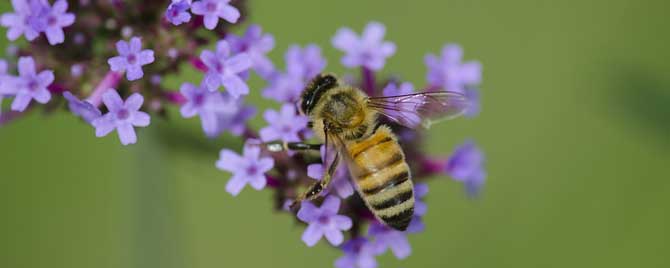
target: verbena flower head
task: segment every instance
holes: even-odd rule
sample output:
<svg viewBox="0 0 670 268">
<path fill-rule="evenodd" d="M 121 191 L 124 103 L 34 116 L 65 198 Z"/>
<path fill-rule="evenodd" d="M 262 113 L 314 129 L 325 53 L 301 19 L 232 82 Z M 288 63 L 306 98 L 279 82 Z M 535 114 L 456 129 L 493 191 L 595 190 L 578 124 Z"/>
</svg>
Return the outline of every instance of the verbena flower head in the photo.
<svg viewBox="0 0 670 268">
<path fill-rule="evenodd" d="M 212 30 L 217 26 L 219 18 L 223 19 L 230 23 L 236 23 L 240 17 L 240 13 L 238 9 L 233 6 L 229 4 L 231 0 L 201 0 L 193 3 L 191 7 L 193 13 L 204 17 L 204 24 L 206 28 Z"/>
<path fill-rule="evenodd" d="M 335 261 L 335 268 L 377 268 L 377 262 L 374 256 L 378 255 L 375 251 L 372 243 L 370 243 L 368 239 L 361 237 L 357 237 L 348 241 L 342 245 L 342 250 L 345 255 L 339 258 Z"/>
<path fill-rule="evenodd" d="M 14 11 L 13 13 L 4 13 L 0 19 L 0 24 L 3 26 L 8 28 L 7 33 L 7 38 L 11 41 L 17 40 L 23 34 L 28 41 L 36 39 L 39 35 L 39 31 L 30 23 L 37 14 L 39 13 L 42 6 L 41 3 L 36 0 L 11 0 Z"/>
<path fill-rule="evenodd" d="M 31 12 L 35 13 L 33 17 L 32 16 L 30 22 L 32 28 L 39 32 L 44 32 L 50 45 L 54 45 L 63 43 L 65 39 L 63 28 L 72 25 L 75 20 L 75 15 L 71 13 L 67 13 L 68 5 L 67 0 L 58 0 L 54 2 L 53 6 L 51 6 L 45 1 L 42 2 L 34 0 L 40 8 L 36 8 Z"/>
<path fill-rule="evenodd" d="M 103 94 L 102 99 L 109 112 L 106 114 L 92 121 L 92 125 L 96 128 L 96 137 L 102 137 L 107 135 L 112 131 L 116 130 L 121 143 L 125 145 L 136 143 L 137 139 L 134 127 L 147 127 L 150 123 L 150 117 L 146 112 L 139 111 L 145 99 L 138 93 L 133 94 L 124 102 L 115 89 L 109 89 Z"/>
<path fill-rule="evenodd" d="M 394 43 L 383 40 L 386 30 L 383 24 L 376 22 L 370 22 L 365 28 L 360 38 L 354 31 L 349 28 L 343 28 L 338 31 L 332 41 L 333 46 L 347 53 L 342 59 L 342 64 L 347 67 L 355 67 L 362 66 L 375 71 L 382 69 L 387 58 L 395 54 L 396 48 Z"/>
<path fill-rule="evenodd" d="M 475 195 L 479 193 L 481 187 L 485 181 L 486 173 L 483 167 L 484 163 L 484 155 L 480 149 L 471 141 L 467 141 L 455 149 L 446 166 L 446 171 L 453 179 L 464 183 L 467 191 L 470 195 Z"/>
<path fill-rule="evenodd" d="M 215 52 L 204 50 L 201 54 L 200 58 L 208 69 L 204 81 L 210 91 L 215 91 L 222 85 L 232 97 L 237 98 L 242 95 L 247 95 L 249 92 L 249 88 L 245 81 L 240 76 L 240 74 L 250 69 L 253 63 L 247 54 L 243 53 L 232 55 L 230 46 L 227 41 L 222 40 L 217 43 Z"/>
<path fill-rule="evenodd" d="M 274 38 L 271 34 L 263 33 L 261 27 L 258 25 L 250 25 L 249 27 L 243 36 L 239 36 L 232 34 L 228 35 L 225 40 L 229 42 L 229 43 L 234 54 L 242 53 L 246 53 L 251 60 L 253 69 L 262 77 L 268 77 L 274 70 L 274 66 L 271 60 L 265 55 L 268 53 L 274 48 L 275 44 Z"/>
<path fill-rule="evenodd" d="M 154 51 L 149 49 L 142 50 L 142 43 L 140 37 L 134 37 L 128 42 L 121 40 L 116 43 L 116 47 L 119 55 L 109 59 L 108 62 L 112 71 L 119 72 L 126 71 L 126 78 L 130 81 L 138 80 L 145 75 L 141 67 L 154 62 Z"/>
<path fill-rule="evenodd" d="M 38 73 L 36 70 L 35 63 L 32 57 L 21 57 L 18 62 L 18 68 L 19 76 L 9 82 L 15 91 L 13 93 L 15 97 L 12 103 L 11 109 L 15 111 L 24 111 L 33 99 L 38 102 L 43 104 L 48 102 L 51 98 L 51 94 L 47 88 L 54 80 L 54 75 L 52 70 L 46 70 Z"/>
<path fill-rule="evenodd" d="M 338 211 L 340 207 L 341 202 L 339 198 L 331 196 L 327 196 L 320 208 L 309 202 L 303 202 L 297 216 L 302 221 L 308 223 L 308 226 L 301 237 L 304 243 L 312 248 L 324 235 L 331 244 L 336 246 L 341 244 L 344 238 L 342 232 L 352 228 L 352 222 L 349 217 L 342 215 L 338 215 Z"/>
<path fill-rule="evenodd" d="M 274 160 L 270 157 L 265 157 L 261 156 L 261 148 L 248 142 L 245 144 L 243 154 L 239 155 L 233 151 L 226 149 L 221 150 L 219 159 L 216 163 L 216 167 L 225 171 L 231 172 L 233 175 L 226 185 L 226 191 L 235 196 L 239 194 L 245 185 L 249 184 L 253 188 L 257 190 L 263 189 L 267 184 L 265 173 L 272 169 L 274 165 Z"/>
<path fill-rule="evenodd" d="M 268 141 L 281 140 L 285 142 L 297 142 L 301 140 L 299 133 L 306 129 L 309 119 L 305 116 L 300 115 L 296 113 L 295 106 L 290 104 L 284 104 L 281 108 L 279 112 L 270 109 L 266 110 L 263 116 L 266 121 L 269 125 L 261 129 L 259 133 L 262 141 Z"/>
<path fill-rule="evenodd" d="M 331 184 L 329 189 L 335 189 L 335 192 L 342 198 L 346 198 L 354 194 L 354 189 L 349 180 L 349 174 L 346 165 L 342 164 L 338 168 L 333 176 Z M 321 155 L 322 163 L 311 164 L 307 166 L 307 175 L 312 178 L 319 180 L 321 180 L 326 171 L 325 165 L 332 162 L 334 158 L 334 151 L 332 147 L 330 150 L 331 154 L 329 155 L 327 160 L 326 158 L 325 145 L 322 145 L 320 151 Z M 324 191 L 324 194 L 326 194 L 330 191 Z"/>
<path fill-rule="evenodd" d="M 102 114 L 100 110 L 92 104 L 87 101 L 83 101 L 78 99 L 78 98 L 68 91 L 63 93 L 64 98 L 68 101 L 68 106 L 71 112 L 76 115 L 80 117 L 88 123 L 92 123 L 95 119 L 100 118 Z"/>
<path fill-rule="evenodd" d="M 481 83 L 481 66 L 479 62 L 471 61 L 463 63 L 463 50 L 459 45 L 453 44 L 448 44 L 443 47 L 441 56 L 437 56 L 430 54 L 425 57 L 425 62 L 428 67 L 427 81 L 433 86 L 437 86 L 449 91 L 464 92 L 465 88 L 477 86 Z"/>
<path fill-rule="evenodd" d="M 168 7 L 165 14 L 165 18 L 174 25 L 179 25 L 191 21 L 191 14 L 188 12 L 191 7 L 191 0 L 172 0 L 171 4 Z"/>
<path fill-rule="evenodd" d="M 392 229 L 378 222 L 375 222 L 371 224 L 368 234 L 372 237 L 373 248 L 377 254 L 381 254 L 390 249 L 396 258 L 401 259 L 407 258 L 411 253 L 411 247 L 406 236 L 406 232 L 403 232 Z"/>
</svg>

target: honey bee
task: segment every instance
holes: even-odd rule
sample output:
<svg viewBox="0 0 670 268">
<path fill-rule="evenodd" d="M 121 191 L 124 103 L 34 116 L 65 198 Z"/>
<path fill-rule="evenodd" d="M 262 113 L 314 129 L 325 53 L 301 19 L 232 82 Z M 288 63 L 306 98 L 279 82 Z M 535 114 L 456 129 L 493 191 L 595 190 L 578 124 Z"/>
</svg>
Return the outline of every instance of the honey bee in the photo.
<svg viewBox="0 0 670 268">
<path fill-rule="evenodd" d="M 318 74 L 306 87 L 298 104 L 300 113 L 310 117 L 309 126 L 326 146 L 326 156 L 333 147 L 336 158 L 328 165 L 322 180 L 316 182 L 294 201 L 292 208 L 304 200 L 311 200 L 319 196 L 322 190 L 327 188 L 337 167 L 342 159 L 347 164 L 352 182 L 357 191 L 376 218 L 390 227 L 402 231 L 406 230 L 413 216 L 415 203 L 410 169 L 397 138 L 392 132 L 390 127 L 377 121 L 380 115 L 385 116 L 393 122 L 411 128 L 422 126 L 427 127 L 433 122 L 458 116 L 467 108 L 468 101 L 463 94 L 445 91 L 416 93 L 407 95 L 380 97 L 372 97 L 367 95 L 360 89 L 342 84 L 333 74 Z M 321 144 L 286 143 L 268 146 L 269 150 L 276 151 L 283 149 L 300 150 L 318 150 Z"/>
</svg>

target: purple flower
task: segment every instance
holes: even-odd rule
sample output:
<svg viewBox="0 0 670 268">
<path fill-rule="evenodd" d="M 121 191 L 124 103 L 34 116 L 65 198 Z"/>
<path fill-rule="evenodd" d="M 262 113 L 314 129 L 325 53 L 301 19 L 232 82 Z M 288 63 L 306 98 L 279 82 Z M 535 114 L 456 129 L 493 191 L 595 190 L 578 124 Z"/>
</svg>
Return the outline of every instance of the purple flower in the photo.
<svg viewBox="0 0 670 268">
<path fill-rule="evenodd" d="M 479 62 L 473 61 L 462 63 L 463 53 L 462 49 L 459 45 L 453 44 L 448 44 L 443 47 L 441 57 L 430 54 L 426 56 L 425 60 L 428 70 L 427 79 L 430 85 L 442 87 L 444 90 L 462 92 L 468 87 L 480 85 L 481 79 L 481 66 Z"/>
<path fill-rule="evenodd" d="M 244 103 L 241 98 L 235 99 L 225 93 L 221 93 L 224 95 L 224 99 L 230 102 L 234 102 L 234 105 L 238 105 L 235 113 L 218 113 L 218 134 L 226 130 L 232 134 L 236 136 L 243 135 L 245 130 L 247 126 L 247 121 L 253 117 L 256 113 L 256 109 L 252 106 L 248 106 L 243 104 Z"/>
<path fill-rule="evenodd" d="M 75 20 L 75 15 L 71 13 L 67 13 L 68 5 L 67 0 L 58 0 L 51 6 L 47 5 L 49 3 L 44 0 L 39 10 L 32 10 L 37 13 L 32 17 L 31 24 L 33 28 L 39 32 L 43 32 L 47 35 L 48 42 L 52 45 L 63 43 L 65 39 L 64 36 L 63 28 L 72 25 Z"/>
<path fill-rule="evenodd" d="M 252 67 L 252 61 L 246 53 L 242 53 L 232 56 L 230 47 L 227 41 L 222 40 L 217 43 L 216 52 L 205 50 L 202 52 L 200 58 L 207 67 L 208 70 L 205 76 L 204 81 L 209 90 L 213 91 L 217 90 L 219 86 L 223 85 L 233 98 L 249 94 L 249 88 L 245 81 L 238 75 Z"/>
<path fill-rule="evenodd" d="M 479 114 L 481 110 L 480 97 L 480 93 L 478 89 L 465 89 L 465 94 L 468 100 L 469 104 L 467 109 L 464 114 L 467 117 L 475 117 Z"/>
<path fill-rule="evenodd" d="M 154 51 L 149 49 L 142 50 L 142 43 L 140 37 L 134 37 L 128 42 L 121 40 L 116 43 L 116 46 L 119 56 L 113 57 L 108 60 L 111 70 L 115 72 L 119 72 L 126 71 L 126 77 L 129 81 L 133 81 L 142 78 L 144 74 L 141 66 L 154 62 Z"/>
<path fill-rule="evenodd" d="M 35 15 L 39 12 L 42 7 L 42 3 L 37 0 L 12 0 L 12 4 L 14 9 L 14 13 L 4 13 L 0 19 L 0 24 L 5 27 L 9 28 L 7 32 L 7 37 L 11 42 L 17 39 L 22 35 L 24 35 L 28 41 L 32 41 L 39 36 L 39 31 L 34 28 L 30 21 L 32 21 Z"/>
<path fill-rule="evenodd" d="M 285 56 L 286 66 L 288 73 L 302 77 L 305 81 L 309 81 L 324 70 L 327 64 L 326 60 L 322 55 L 320 47 L 315 44 L 310 44 L 301 49 L 299 45 L 292 45 L 288 50 Z"/>
<path fill-rule="evenodd" d="M 308 223 L 308 226 L 302 236 L 302 240 L 310 247 L 314 246 L 324 235 L 329 242 L 335 246 L 340 245 L 343 241 L 343 236 L 342 231 L 346 231 L 352 227 L 352 222 L 350 218 L 346 216 L 337 214 L 340 206 L 340 199 L 329 195 L 324 201 L 321 207 L 317 207 L 310 202 L 303 202 L 300 209 L 297 214 L 297 217 L 304 222 Z"/>
<path fill-rule="evenodd" d="M 100 110 L 96 107 L 90 103 L 86 101 L 82 101 L 68 91 L 63 92 L 64 97 L 68 102 L 68 106 L 71 112 L 76 115 L 80 117 L 90 124 L 96 119 L 102 115 Z"/>
<path fill-rule="evenodd" d="M 340 164 L 337 169 L 333 176 L 332 181 L 330 187 L 335 189 L 338 195 L 342 198 L 346 198 L 354 194 L 354 190 L 348 178 L 349 174 L 346 165 Z M 324 165 L 320 163 L 308 165 L 307 169 L 307 173 L 309 177 L 319 180 L 321 180 L 325 172 Z M 331 147 L 330 154 L 328 155 L 328 159 L 324 161 L 328 164 L 332 162 L 335 154 L 335 152 Z M 321 158 L 324 159 L 325 157 L 325 144 L 321 148 Z"/>
<path fill-rule="evenodd" d="M 389 247 L 397 259 L 403 259 L 407 257 L 411 254 L 411 247 L 405 233 L 390 228 L 378 222 L 375 222 L 371 224 L 368 232 L 370 236 L 375 237 L 372 241 L 374 250 L 378 254 L 383 254 Z"/>
<path fill-rule="evenodd" d="M 171 4 L 168 7 L 165 14 L 165 18 L 174 25 L 179 25 L 186 22 L 190 22 L 191 16 L 188 11 L 191 6 L 191 0 L 172 0 Z"/>
<path fill-rule="evenodd" d="M 342 249 L 345 255 L 335 260 L 335 268 L 377 268 L 377 263 L 375 258 L 376 254 L 371 243 L 365 238 L 358 237 L 350 240 L 343 244 Z"/>
<path fill-rule="evenodd" d="M 342 28 L 338 30 L 332 41 L 333 46 L 347 53 L 342 59 L 342 64 L 347 67 L 353 67 L 362 66 L 375 71 L 382 69 L 385 63 L 386 58 L 390 57 L 395 53 L 396 47 L 394 43 L 382 41 L 385 34 L 385 26 L 377 22 L 369 22 L 360 38 L 353 30 L 346 28 Z"/>
<path fill-rule="evenodd" d="M 300 141 L 299 132 L 305 129 L 309 120 L 306 116 L 302 116 L 297 114 L 293 105 L 289 104 L 284 104 L 279 112 L 272 110 L 266 110 L 263 116 L 269 125 L 260 130 L 260 136 L 262 141 L 266 142 L 268 141 L 281 140 L 285 142 L 295 142 Z"/>
<path fill-rule="evenodd" d="M 427 213 L 427 204 L 422 200 L 428 192 L 428 185 L 424 183 L 419 184 L 415 184 L 414 189 L 415 202 L 414 209 L 414 214 L 413 218 L 408 227 L 406 231 L 408 233 L 417 233 L 421 232 L 426 228 L 421 218 Z"/>
<path fill-rule="evenodd" d="M 320 48 L 316 45 L 310 44 L 303 49 L 296 45 L 291 46 L 285 55 L 287 73 L 277 72 L 269 78 L 269 86 L 263 92 L 263 97 L 274 100 L 287 103 L 293 103 L 297 101 L 308 82 L 315 76 L 323 71 L 326 65 L 326 59 L 322 56 Z"/>
<path fill-rule="evenodd" d="M 103 94 L 102 98 L 103 102 L 109 111 L 108 113 L 92 121 L 92 125 L 96 128 L 96 136 L 101 137 L 105 136 L 116 129 L 120 140 L 123 145 L 134 144 L 137 139 L 133 126 L 140 127 L 147 127 L 150 123 L 150 117 L 146 112 L 139 111 L 144 101 L 143 96 L 138 93 L 133 94 L 124 102 L 115 89 L 109 89 Z"/>
<path fill-rule="evenodd" d="M 253 189 L 260 190 L 265 187 L 267 182 L 264 174 L 273 168 L 274 164 L 274 160 L 270 157 L 261 157 L 261 150 L 259 146 L 251 144 L 249 141 L 244 147 L 243 155 L 239 155 L 231 150 L 225 149 L 221 150 L 219 159 L 216 163 L 217 168 L 233 173 L 232 177 L 228 182 L 225 190 L 234 196 L 237 196 L 246 184 L 250 184 Z"/>
<path fill-rule="evenodd" d="M 451 156 L 446 166 L 446 171 L 453 179 L 464 183 L 467 192 L 472 196 L 477 195 L 484 183 L 486 175 L 486 173 L 483 167 L 485 161 L 483 152 L 477 147 L 473 141 L 467 141 L 456 148 L 454 152 Z"/>
<path fill-rule="evenodd" d="M 206 28 L 210 30 L 214 29 L 217 26 L 219 18 L 221 18 L 231 23 L 236 23 L 240 17 L 240 13 L 238 9 L 233 6 L 229 4 L 230 0 L 202 0 L 193 3 L 191 9 L 194 14 L 204 16 L 204 23 Z"/>
<path fill-rule="evenodd" d="M 260 26 L 256 25 L 250 25 L 245 34 L 241 37 L 233 34 L 227 35 L 225 40 L 229 42 L 233 53 L 246 53 L 252 61 L 252 68 L 262 77 L 266 78 L 270 76 L 274 70 L 274 66 L 271 60 L 267 58 L 266 54 L 274 48 L 275 44 L 274 37 L 269 34 L 263 34 Z"/>
<path fill-rule="evenodd" d="M 243 100 L 230 97 L 226 92 L 210 91 L 203 85 L 197 87 L 187 82 L 181 86 L 180 92 L 186 98 L 186 102 L 181 106 L 181 113 L 183 117 L 188 118 L 198 115 L 201 119 L 203 130 L 207 136 L 213 137 L 218 135 L 223 131 L 228 129 L 234 134 L 241 135 L 244 129 L 244 124 L 256 111 L 249 107 L 243 106 Z"/>
<path fill-rule="evenodd" d="M 391 82 L 383 90 L 383 96 L 388 97 L 388 96 L 392 96 L 405 95 L 414 93 L 414 87 L 411 83 L 407 82 L 402 83 L 399 87 L 396 83 Z"/>
<path fill-rule="evenodd" d="M 0 59 L 0 97 L 2 97 L 4 93 L 5 94 L 13 94 L 13 90 L 10 85 L 13 78 L 12 76 L 7 74 L 8 70 L 8 65 L 5 59 Z"/>
<path fill-rule="evenodd" d="M 47 88 L 54 80 L 54 76 L 53 71 L 47 70 L 37 73 L 35 67 L 35 63 L 32 57 L 21 57 L 18 62 L 18 68 L 19 76 L 13 79 L 9 82 L 14 89 L 13 93 L 15 98 L 12 104 L 11 109 L 15 111 L 24 111 L 33 99 L 42 104 L 47 103 L 51 98 L 51 94 Z"/>
</svg>

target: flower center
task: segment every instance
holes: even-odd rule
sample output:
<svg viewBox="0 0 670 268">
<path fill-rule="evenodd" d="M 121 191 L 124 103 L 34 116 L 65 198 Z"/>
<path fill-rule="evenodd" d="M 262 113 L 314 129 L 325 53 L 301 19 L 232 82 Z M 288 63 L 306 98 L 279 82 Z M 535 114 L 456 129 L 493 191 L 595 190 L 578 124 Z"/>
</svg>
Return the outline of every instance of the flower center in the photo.
<svg viewBox="0 0 670 268">
<path fill-rule="evenodd" d="M 205 97 L 204 94 L 197 94 L 196 96 L 195 94 L 193 101 L 196 107 L 197 106 L 201 106 L 203 105 L 205 101 Z"/>
<path fill-rule="evenodd" d="M 321 216 L 319 216 L 318 219 L 317 219 L 320 224 L 325 225 L 329 223 L 330 221 L 330 217 L 323 215 Z"/>
<path fill-rule="evenodd" d="M 58 21 L 55 16 L 49 16 L 47 19 L 47 25 L 52 26 L 56 25 Z"/>
<path fill-rule="evenodd" d="M 247 167 L 246 171 L 248 175 L 252 176 L 257 174 L 258 172 L 258 167 L 257 169 L 256 165 L 251 165 Z"/>
<path fill-rule="evenodd" d="M 132 54 L 127 55 L 126 59 L 128 63 L 129 64 L 133 65 L 134 64 L 137 62 L 137 58 L 135 54 L 134 53 Z"/>
<path fill-rule="evenodd" d="M 117 119 L 121 120 L 125 120 L 126 119 L 130 116 L 130 112 L 126 109 L 125 108 L 118 110 L 116 114 Z"/>
<path fill-rule="evenodd" d="M 215 70 L 219 73 L 223 73 L 224 69 L 223 63 L 222 65 L 220 62 L 216 62 L 214 68 L 215 66 Z"/>
<path fill-rule="evenodd" d="M 281 131 L 284 133 L 291 133 L 292 129 L 291 126 L 287 125 L 285 125 L 281 127 Z"/>
<path fill-rule="evenodd" d="M 37 91 L 39 87 L 39 83 L 36 80 L 32 79 L 27 83 L 27 87 L 29 91 L 33 92 Z"/>
<path fill-rule="evenodd" d="M 206 10 L 210 12 L 215 12 L 217 9 L 217 4 L 215 2 L 211 2 L 211 1 L 206 4 Z"/>
</svg>

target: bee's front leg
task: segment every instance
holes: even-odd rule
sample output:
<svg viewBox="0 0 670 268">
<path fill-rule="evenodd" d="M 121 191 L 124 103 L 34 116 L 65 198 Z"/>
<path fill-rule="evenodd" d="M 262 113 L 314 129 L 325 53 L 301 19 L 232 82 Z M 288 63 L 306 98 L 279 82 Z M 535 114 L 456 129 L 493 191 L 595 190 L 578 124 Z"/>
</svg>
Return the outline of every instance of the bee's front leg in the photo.
<svg viewBox="0 0 670 268">
<path fill-rule="evenodd" d="M 328 187 L 331 181 L 332 181 L 332 177 L 337 169 L 340 161 L 339 152 L 337 152 L 333 161 L 328 167 L 322 179 L 322 180 L 314 182 L 311 186 L 296 199 L 290 206 L 291 209 L 293 209 L 304 200 L 312 200 L 318 197 L 321 192 Z"/>
</svg>

